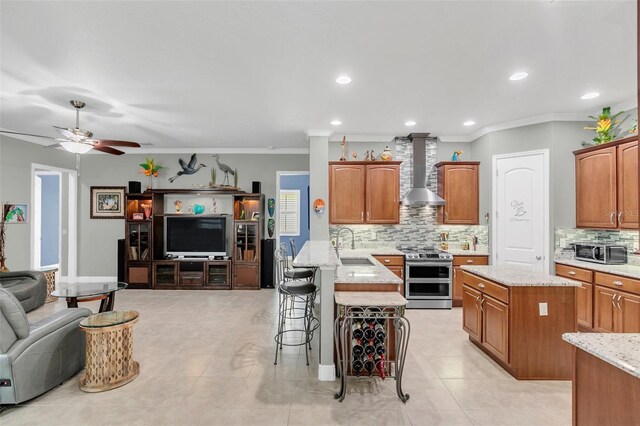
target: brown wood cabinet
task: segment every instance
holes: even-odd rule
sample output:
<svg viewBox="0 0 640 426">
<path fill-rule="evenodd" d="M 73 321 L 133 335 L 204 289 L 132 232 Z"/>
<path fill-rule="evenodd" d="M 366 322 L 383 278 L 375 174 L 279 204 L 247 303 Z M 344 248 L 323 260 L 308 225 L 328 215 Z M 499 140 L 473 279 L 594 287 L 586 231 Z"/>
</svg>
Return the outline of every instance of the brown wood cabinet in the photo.
<svg viewBox="0 0 640 426">
<path fill-rule="evenodd" d="M 463 328 L 469 335 L 469 339 L 490 356 L 517 379 L 570 379 L 572 372 L 572 346 L 562 340 L 562 333 L 576 331 L 575 308 L 575 287 L 557 286 L 520 286 L 508 287 L 461 270 L 463 285 L 462 290 L 463 312 Z M 547 315 L 540 315 L 539 307 L 542 302 L 547 304 Z"/>
<path fill-rule="evenodd" d="M 463 304 L 463 289 L 462 270 L 460 267 L 463 265 L 488 265 L 488 256 L 478 255 L 472 255 L 468 256 L 453 256 L 453 275 L 452 284 L 453 288 L 452 295 L 452 305 L 455 307 L 461 307 Z"/>
<path fill-rule="evenodd" d="M 399 224 L 400 191 L 399 186 L 400 171 L 399 166 L 402 162 L 396 161 L 390 162 L 329 162 L 329 219 L 331 224 L 360 224 L 364 223 L 379 224 Z"/>
<path fill-rule="evenodd" d="M 404 280 L 404 256 L 400 255 L 389 255 L 385 256 L 379 255 L 373 255 L 374 258 L 384 265 L 392 272 L 397 276 L 403 280 Z M 400 293 L 404 296 L 404 285 L 403 283 Z"/>
<path fill-rule="evenodd" d="M 576 191 L 576 226 L 580 228 L 625 229 L 638 229 L 638 146 L 637 135 L 619 141 L 575 151 Z"/>
<path fill-rule="evenodd" d="M 556 274 L 565 277 L 580 281 L 582 285 L 576 292 L 576 313 L 580 330 L 585 331 L 610 332 L 640 332 L 640 280 L 561 264 L 556 263 Z"/>
<path fill-rule="evenodd" d="M 437 210 L 437 224 L 458 224 L 477 225 L 479 221 L 479 162 L 441 162 L 436 165 L 438 180 L 438 195 L 443 198 L 447 203 L 443 206 L 439 206 Z"/>
</svg>

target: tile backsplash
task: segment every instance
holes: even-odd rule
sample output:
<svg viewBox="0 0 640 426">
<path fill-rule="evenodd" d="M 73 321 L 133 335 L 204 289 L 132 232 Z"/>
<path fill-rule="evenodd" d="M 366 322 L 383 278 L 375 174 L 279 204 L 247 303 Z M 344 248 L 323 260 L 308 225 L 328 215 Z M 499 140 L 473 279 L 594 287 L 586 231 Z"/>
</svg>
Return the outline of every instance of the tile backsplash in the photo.
<svg viewBox="0 0 640 426">
<path fill-rule="evenodd" d="M 555 228 L 555 256 L 572 256 L 572 254 L 568 249 L 572 243 L 581 242 L 601 242 L 626 245 L 628 249 L 628 264 L 640 265 L 640 256 L 631 254 L 639 249 L 640 241 L 639 235 L 637 231 L 592 230 L 588 229 L 562 228 Z"/>
<path fill-rule="evenodd" d="M 462 242 L 473 236 L 477 236 L 479 245 L 488 245 L 488 226 L 436 225 L 436 207 L 414 207 L 400 206 L 400 223 L 396 225 L 347 225 L 354 233 L 356 247 L 366 248 L 375 247 L 425 246 L 438 244 L 440 232 L 449 232 L 449 242 Z M 403 162 L 400 168 L 400 193 L 401 197 L 411 188 L 413 175 L 412 157 L 413 149 L 411 142 L 403 139 L 395 139 L 395 159 Z M 425 160 L 429 173 L 427 177 L 427 189 L 437 192 L 436 154 L 437 145 L 435 141 L 427 141 Z M 336 225 L 330 225 L 331 240 L 335 239 L 337 230 L 344 226 Z M 347 246 L 350 242 L 350 234 L 341 236 L 341 246 Z"/>
</svg>

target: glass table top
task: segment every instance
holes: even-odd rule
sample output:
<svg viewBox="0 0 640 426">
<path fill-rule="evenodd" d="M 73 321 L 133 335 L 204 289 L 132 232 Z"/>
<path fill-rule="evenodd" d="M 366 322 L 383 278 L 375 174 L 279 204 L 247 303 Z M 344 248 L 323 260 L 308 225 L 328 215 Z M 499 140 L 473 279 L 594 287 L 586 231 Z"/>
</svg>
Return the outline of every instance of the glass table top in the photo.
<svg viewBox="0 0 640 426">
<path fill-rule="evenodd" d="M 85 297 L 101 295 L 115 291 L 121 290 L 126 288 L 128 284 L 124 282 L 111 282 L 107 283 L 77 283 L 59 284 L 57 289 L 53 290 L 51 294 L 57 297 Z"/>
<path fill-rule="evenodd" d="M 92 315 L 82 320 L 80 324 L 81 327 L 90 328 L 98 328 L 114 326 L 130 322 L 138 318 L 139 314 L 137 311 L 128 310 L 126 311 L 111 311 Z"/>
</svg>

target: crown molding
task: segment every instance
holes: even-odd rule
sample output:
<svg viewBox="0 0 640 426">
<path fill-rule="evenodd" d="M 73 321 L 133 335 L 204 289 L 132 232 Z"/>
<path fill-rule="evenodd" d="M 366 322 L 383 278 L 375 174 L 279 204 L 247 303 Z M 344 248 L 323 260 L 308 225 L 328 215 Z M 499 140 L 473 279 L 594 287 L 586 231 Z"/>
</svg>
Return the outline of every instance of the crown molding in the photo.
<svg viewBox="0 0 640 426">
<path fill-rule="evenodd" d="M 309 129 L 305 131 L 307 138 L 314 137 L 330 137 L 333 133 L 334 132 L 330 130 L 314 129 Z"/>
<path fill-rule="evenodd" d="M 144 147 L 140 148 L 122 149 L 127 154 L 193 154 L 191 153 L 213 154 L 275 154 L 279 155 L 284 154 L 309 154 L 309 148 L 275 148 L 271 149 L 267 148 L 200 148 L 196 147 L 188 148 L 165 148 Z M 89 151 L 89 154 L 94 153 L 94 151 Z"/>
<path fill-rule="evenodd" d="M 332 142 L 341 142 L 343 137 L 346 137 L 347 142 L 378 142 L 389 143 L 395 139 L 398 135 L 384 134 L 339 134 L 335 133 L 328 139 Z"/>
</svg>

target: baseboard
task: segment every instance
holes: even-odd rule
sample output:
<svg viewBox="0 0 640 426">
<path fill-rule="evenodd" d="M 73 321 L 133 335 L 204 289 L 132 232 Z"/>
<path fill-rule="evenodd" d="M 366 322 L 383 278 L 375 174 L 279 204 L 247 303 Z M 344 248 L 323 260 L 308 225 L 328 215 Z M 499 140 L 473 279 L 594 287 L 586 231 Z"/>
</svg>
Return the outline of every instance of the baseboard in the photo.
<svg viewBox="0 0 640 426">
<path fill-rule="evenodd" d="M 73 282 L 80 283 L 85 283 L 106 282 L 117 282 L 117 276 L 77 276 Z M 59 276 L 59 282 L 64 283 L 69 283 L 69 276 Z"/>
<path fill-rule="evenodd" d="M 319 365 L 318 374 L 318 380 L 321 381 L 335 381 L 336 379 L 335 368 L 335 364 L 321 364 Z"/>
</svg>

